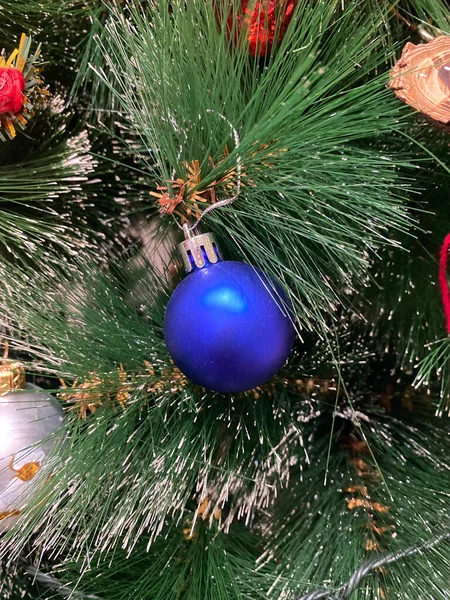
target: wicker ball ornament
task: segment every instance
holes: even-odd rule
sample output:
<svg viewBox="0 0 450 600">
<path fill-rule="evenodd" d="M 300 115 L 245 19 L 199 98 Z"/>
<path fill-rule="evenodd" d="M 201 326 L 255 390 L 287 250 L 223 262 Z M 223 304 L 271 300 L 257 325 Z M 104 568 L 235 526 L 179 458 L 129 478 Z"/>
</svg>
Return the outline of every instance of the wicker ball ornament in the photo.
<svg viewBox="0 0 450 600">
<path fill-rule="evenodd" d="M 450 124 L 450 36 L 439 36 L 429 42 L 416 45 L 410 42 L 405 45 L 402 52 L 402 56 L 391 71 L 389 86 L 401 100 L 408 104 L 436 123 L 446 125 Z"/>
</svg>

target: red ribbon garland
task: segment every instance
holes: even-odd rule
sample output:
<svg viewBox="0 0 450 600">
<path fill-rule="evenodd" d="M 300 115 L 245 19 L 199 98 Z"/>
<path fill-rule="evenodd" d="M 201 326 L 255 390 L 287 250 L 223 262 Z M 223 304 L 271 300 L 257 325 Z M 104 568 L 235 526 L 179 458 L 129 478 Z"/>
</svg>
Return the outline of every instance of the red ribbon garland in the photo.
<svg viewBox="0 0 450 600">
<path fill-rule="evenodd" d="M 445 239 L 441 248 L 440 257 L 439 282 L 446 323 L 447 332 L 450 334 L 450 292 L 447 277 L 447 270 L 448 256 L 450 245 L 450 233 L 445 238 Z"/>
</svg>

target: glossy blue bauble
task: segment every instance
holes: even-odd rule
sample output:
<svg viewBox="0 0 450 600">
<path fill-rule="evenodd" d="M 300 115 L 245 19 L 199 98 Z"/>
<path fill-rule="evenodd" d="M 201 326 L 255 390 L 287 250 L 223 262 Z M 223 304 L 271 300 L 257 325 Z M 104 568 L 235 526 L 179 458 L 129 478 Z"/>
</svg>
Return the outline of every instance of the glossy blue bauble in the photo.
<svg viewBox="0 0 450 600">
<path fill-rule="evenodd" d="M 164 328 L 166 344 L 176 365 L 192 381 L 208 389 L 224 393 L 237 393 L 262 385 L 282 368 L 291 350 L 296 335 L 292 322 L 292 308 L 281 286 L 271 280 L 259 270 L 245 263 L 230 261 L 222 261 L 192 271 L 176 288 L 167 306 Z M 277 294 L 273 288 L 274 284 L 277 289 Z"/>
</svg>

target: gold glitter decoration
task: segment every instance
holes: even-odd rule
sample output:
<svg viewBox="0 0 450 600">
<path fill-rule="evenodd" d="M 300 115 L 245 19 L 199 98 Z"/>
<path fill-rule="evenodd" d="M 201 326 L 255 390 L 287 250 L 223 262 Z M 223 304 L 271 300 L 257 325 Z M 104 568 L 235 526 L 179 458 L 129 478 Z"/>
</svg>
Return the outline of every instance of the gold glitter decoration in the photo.
<svg viewBox="0 0 450 600">
<path fill-rule="evenodd" d="M 166 392 L 175 393 L 180 391 L 187 384 L 187 380 L 178 368 L 173 364 L 157 373 L 149 361 L 144 361 L 144 367 L 141 371 L 127 372 L 121 364 L 116 371 L 102 376 L 92 371 L 87 379 L 81 382 L 77 380 L 69 387 L 64 380 L 60 380 L 63 390 L 60 391 L 60 396 L 66 401 L 73 404 L 72 409 L 78 410 L 81 418 L 86 420 L 88 412 L 95 413 L 100 406 L 109 404 L 119 406 L 125 410 L 134 388 L 142 385 L 142 379 L 149 376 L 157 378 L 156 382 L 147 385 L 145 391 L 150 394 L 160 394 Z"/>
<path fill-rule="evenodd" d="M 187 222 L 193 218 L 198 219 L 202 213 L 199 204 L 215 204 L 217 200 L 217 190 L 220 189 L 230 195 L 235 194 L 237 189 L 237 168 L 232 166 L 222 178 L 202 186 L 201 168 L 199 159 L 182 163 L 186 170 L 186 177 L 169 180 L 165 186 L 158 186 L 156 192 L 152 191 L 150 195 L 158 199 L 161 213 L 170 215 L 174 214 L 181 218 L 181 222 Z M 222 160 L 215 164 L 211 155 L 209 159 L 210 168 L 214 170 L 229 154 L 228 148 L 225 147 Z"/>
<path fill-rule="evenodd" d="M 213 520 L 220 522 L 222 514 L 222 510 L 218 508 L 214 508 L 210 498 L 207 497 L 200 501 L 200 500 L 193 519 L 187 521 L 188 527 L 182 530 L 186 540 L 190 541 L 195 538 L 195 526 L 197 521 L 200 516 L 203 521 L 209 520 Z"/>
<path fill-rule="evenodd" d="M 105 393 L 98 388 L 105 382 L 93 373 L 92 372 L 89 379 L 79 384 L 77 379 L 69 389 L 64 380 L 60 379 L 61 384 L 64 390 L 70 390 L 69 394 L 61 393 L 59 394 L 68 402 L 74 403 L 74 408 L 79 410 L 81 418 L 86 419 L 87 417 L 87 412 L 95 413 L 98 407 L 102 404 L 102 400 L 105 396 Z"/>
<path fill-rule="evenodd" d="M 368 499 L 362 498 L 354 498 L 347 500 L 348 509 L 353 510 L 356 508 L 362 507 L 367 510 L 371 512 L 375 512 L 384 513 L 389 511 L 389 507 L 387 507 L 377 502 L 373 502 Z"/>
<path fill-rule="evenodd" d="M 362 483 L 353 483 L 342 490 L 352 496 L 346 498 L 348 510 L 353 511 L 361 508 L 366 511 L 367 521 L 366 525 L 368 532 L 364 547 L 367 553 L 379 553 L 383 551 L 383 535 L 393 530 L 395 525 L 378 524 L 377 519 L 390 512 L 390 507 L 372 499 L 369 492 L 369 483 L 378 482 L 380 475 L 378 471 L 372 468 L 361 456 L 369 454 L 370 450 L 365 440 L 361 439 L 358 431 L 354 431 L 344 438 L 343 447 L 349 451 L 351 457 L 348 462 Z M 385 589 L 380 585 L 378 589 L 381 598 L 385 598 Z M 390 405 L 390 397 L 394 390 L 390 388 L 386 390 Z M 381 568 L 376 570 L 381 573 Z"/>
<path fill-rule="evenodd" d="M 180 218 L 182 223 L 186 223 L 193 219 L 199 219 L 203 213 L 199 205 L 214 205 L 219 201 L 218 195 L 219 191 L 230 197 L 230 201 L 234 201 L 239 193 L 239 189 L 245 185 L 255 187 L 254 183 L 237 164 L 226 171 L 225 175 L 207 184 L 202 181 L 200 161 L 196 159 L 182 163 L 186 173 L 184 178 L 180 177 L 166 181 L 164 185 L 156 187 L 157 191 L 151 191 L 150 195 L 157 199 L 162 214 L 176 215 Z M 283 148 L 270 152 L 266 151 L 279 140 L 275 139 L 268 143 L 253 143 L 254 149 L 251 153 L 254 158 L 263 153 L 260 164 L 252 160 L 255 171 L 261 172 L 263 177 L 268 177 L 265 173 L 268 169 L 277 168 L 270 159 L 278 157 L 289 149 Z M 222 157 L 216 163 L 211 155 L 208 158 L 210 171 L 216 169 L 230 154 L 227 146 L 225 146 Z"/>
</svg>

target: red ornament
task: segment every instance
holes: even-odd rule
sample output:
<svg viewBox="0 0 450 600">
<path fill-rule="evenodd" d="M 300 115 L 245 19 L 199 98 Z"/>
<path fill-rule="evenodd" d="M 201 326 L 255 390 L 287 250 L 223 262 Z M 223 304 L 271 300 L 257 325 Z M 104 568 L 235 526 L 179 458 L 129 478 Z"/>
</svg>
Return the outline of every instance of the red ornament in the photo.
<svg viewBox="0 0 450 600">
<path fill-rule="evenodd" d="M 25 86 L 25 80 L 23 74 L 18 69 L 11 67 L 2 67 L 0 70 L 0 114 L 11 113 L 16 114 L 22 109 L 23 101 L 23 93 Z"/>
<path fill-rule="evenodd" d="M 280 41 L 282 40 L 293 15 L 297 0 L 241 0 L 241 8 L 237 14 L 231 12 L 228 17 L 228 27 L 230 31 L 237 27 L 238 36 L 244 28 L 246 37 L 249 43 L 250 54 L 255 57 L 263 57 L 271 51 L 275 40 Z"/>
<path fill-rule="evenodd" d="M 447 276 L 447 267 L 450 245 L 450 233 L 445 238 L 441 248 L 440 257 L 439 281 L 446 323 L 447 332 L 450 334 L 450 293 Z"/>
</svg>

